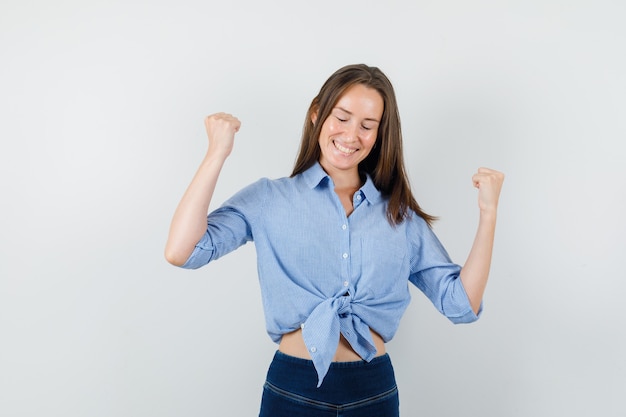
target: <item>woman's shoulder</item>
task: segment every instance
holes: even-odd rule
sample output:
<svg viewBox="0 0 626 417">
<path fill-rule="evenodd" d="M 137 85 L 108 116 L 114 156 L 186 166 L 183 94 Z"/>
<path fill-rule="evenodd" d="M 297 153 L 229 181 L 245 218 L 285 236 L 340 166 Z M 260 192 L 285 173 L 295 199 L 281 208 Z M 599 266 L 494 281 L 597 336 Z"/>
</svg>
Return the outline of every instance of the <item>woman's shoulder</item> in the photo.
<svg viewBox="0 0 626 417">
<path fill-rule="evenodd" d="M 284 193 L 298 188 L 298 177 L 289 177 L 285 176 L 285 177 L 272 178 L 268 177 L 261 177 L 241 189 L 238 194 L 242 193 L 250 195 L 251 194 L 264 195 L 276 193 Z"/>
<path fill-rule="evenodd" d="M 284 177 L 277 177 L 273 178 L 269 177 L 261 177 L 254 183 L 258 185 L 256 186 L 261 186 L 265 187 L 274 188 L 288 187 L 293 185 L 297 181 L 297 177 L 282 176 Z"/>
<path fill-rule="evenodd" d="M 430 231 L 430 227 L 427 221 L 415 211 L 409 208 L 407 211 L 407 214 L 403 222 L 405 223 L 408 230 L 411 231 Z"/>
</svg>

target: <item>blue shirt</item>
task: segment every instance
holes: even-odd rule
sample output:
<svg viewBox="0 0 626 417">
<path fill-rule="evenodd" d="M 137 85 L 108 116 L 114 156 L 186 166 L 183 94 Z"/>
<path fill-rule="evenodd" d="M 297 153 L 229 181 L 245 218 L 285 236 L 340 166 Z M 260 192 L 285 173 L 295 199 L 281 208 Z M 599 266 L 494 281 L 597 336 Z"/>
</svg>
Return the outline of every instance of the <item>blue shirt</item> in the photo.
<svg viewBox="0 0 626 417">
<path fill-rule="evenodd" d="M 423 219 L 414 213 L 399 225 L 391 226 L 386 217 L 387 201 L 376 188 L 370 177 L 353 196 L 354 211 L 348 217 L 334 189 L 332 180 L 318 163 L 294 178 L 262 179 L 244 188 L 208 215 L 207 230 L 183 267 L 198 268 L 230 252 L 249 241 L 255 241 L 259 277 L 267 331 L 274 342 L 279 343 L 283 334 L 302 328 L 303 338 L 317 371 L 319 387 L 335 354 L 341 333 L 359 356 L 368 361 L 375 357 L 376 350 L 370 331 L 375 330 L 386 343 L 392 339 L 410 299 L 408 281 L 412 282 L 429 298 L 437 309 L 454 323 L 474 322 L 478 317 L 473 311 L 459 277 L 460 266 L 452 262 L 444 248 Z"/>
</svg>

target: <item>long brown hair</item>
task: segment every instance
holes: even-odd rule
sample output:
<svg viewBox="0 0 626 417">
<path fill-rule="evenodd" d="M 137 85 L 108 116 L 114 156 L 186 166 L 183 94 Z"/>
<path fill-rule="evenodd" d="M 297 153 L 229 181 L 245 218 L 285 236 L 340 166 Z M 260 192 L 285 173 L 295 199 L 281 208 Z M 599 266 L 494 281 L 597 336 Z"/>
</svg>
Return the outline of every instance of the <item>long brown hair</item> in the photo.
<svg viewBox="0 0 626 417">
<path fill-rule="evenodd" d="M 387 77 L 380 69 L 362 64 L 344 66 L 338 70 L 325 82 L 317 96 L 313 100 L 306 115 L 299 152 L 291 176 L 295 176 L 309 168 L 319 160 L 321 153 L 318 141 L 322 125 L 346 90 L 357 84 L 362 84 L 379 92 L 383 99 L 384 108 L 375 145 L 366 159 L 359 164 L 359 171 L 370 175 L 377 189 L 388 199 L 387 218 L 392 225 L 400 224 L 409 214 L 411 210 L 421 217 L 431 226 L 436 217 L 427 214 L 419 206 L 412 193 L 404 165 L 400 119 L 393 86 Z M 312 120 L 312 116 L 317 113 L 316 124 Z"/>
</svg>

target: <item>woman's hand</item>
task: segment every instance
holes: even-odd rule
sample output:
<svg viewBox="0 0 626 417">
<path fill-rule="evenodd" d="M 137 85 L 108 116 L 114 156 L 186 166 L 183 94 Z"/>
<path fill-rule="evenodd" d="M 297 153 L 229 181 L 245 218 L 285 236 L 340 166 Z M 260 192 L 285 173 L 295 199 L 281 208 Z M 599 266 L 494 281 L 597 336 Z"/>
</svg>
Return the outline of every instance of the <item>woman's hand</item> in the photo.
<svg viewBox="0 0 626 417">
<path fill-rule="evenodd" d="M 473 175 L 472 180 L 475 187 L 479 190 L 478 195 L 478 201 L 481 212 L 495 212 L 497 209 L 500 193 L 504 179 L 504 174 L 495 170 L 487 168 L 479 168 L 477 173 Z"/>
<path fill-rule="evenodd" d="M 204 122 L 206 131 L 209 142 L 209 152 L 222 157 L 225 158 L 229 156 L 233 148 L 235 134 L 240 130 L 241 123 L 237 118 L 230 114 L 224 113 L 216 113 L 205 117 Z"/>
</svg>

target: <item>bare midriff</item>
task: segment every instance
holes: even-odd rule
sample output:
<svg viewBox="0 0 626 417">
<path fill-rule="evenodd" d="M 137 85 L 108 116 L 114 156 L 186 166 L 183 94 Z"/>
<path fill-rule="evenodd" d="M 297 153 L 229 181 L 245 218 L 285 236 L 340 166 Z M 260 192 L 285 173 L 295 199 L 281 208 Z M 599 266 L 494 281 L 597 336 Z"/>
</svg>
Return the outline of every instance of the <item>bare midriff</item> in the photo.
<svg viewBox="0 0 626 417">
<path fill-rule="evenodd" d="M 302 329 L 297 330 L 283 335 L 278 350 L 281 352 L 291 356 L 307 359 L 312 359 L 302 337 Z M 344 362 L 357 361 L 362 359 L 352 348 L 344 337 L 340 335 L 339 343 L 334 357 L 332 362 Z M 381 336 L 374 331 L 370 330 L 375 345 L 377 350 L 376 357 L 385 354 L 385 345 Z"/>
</svg>

